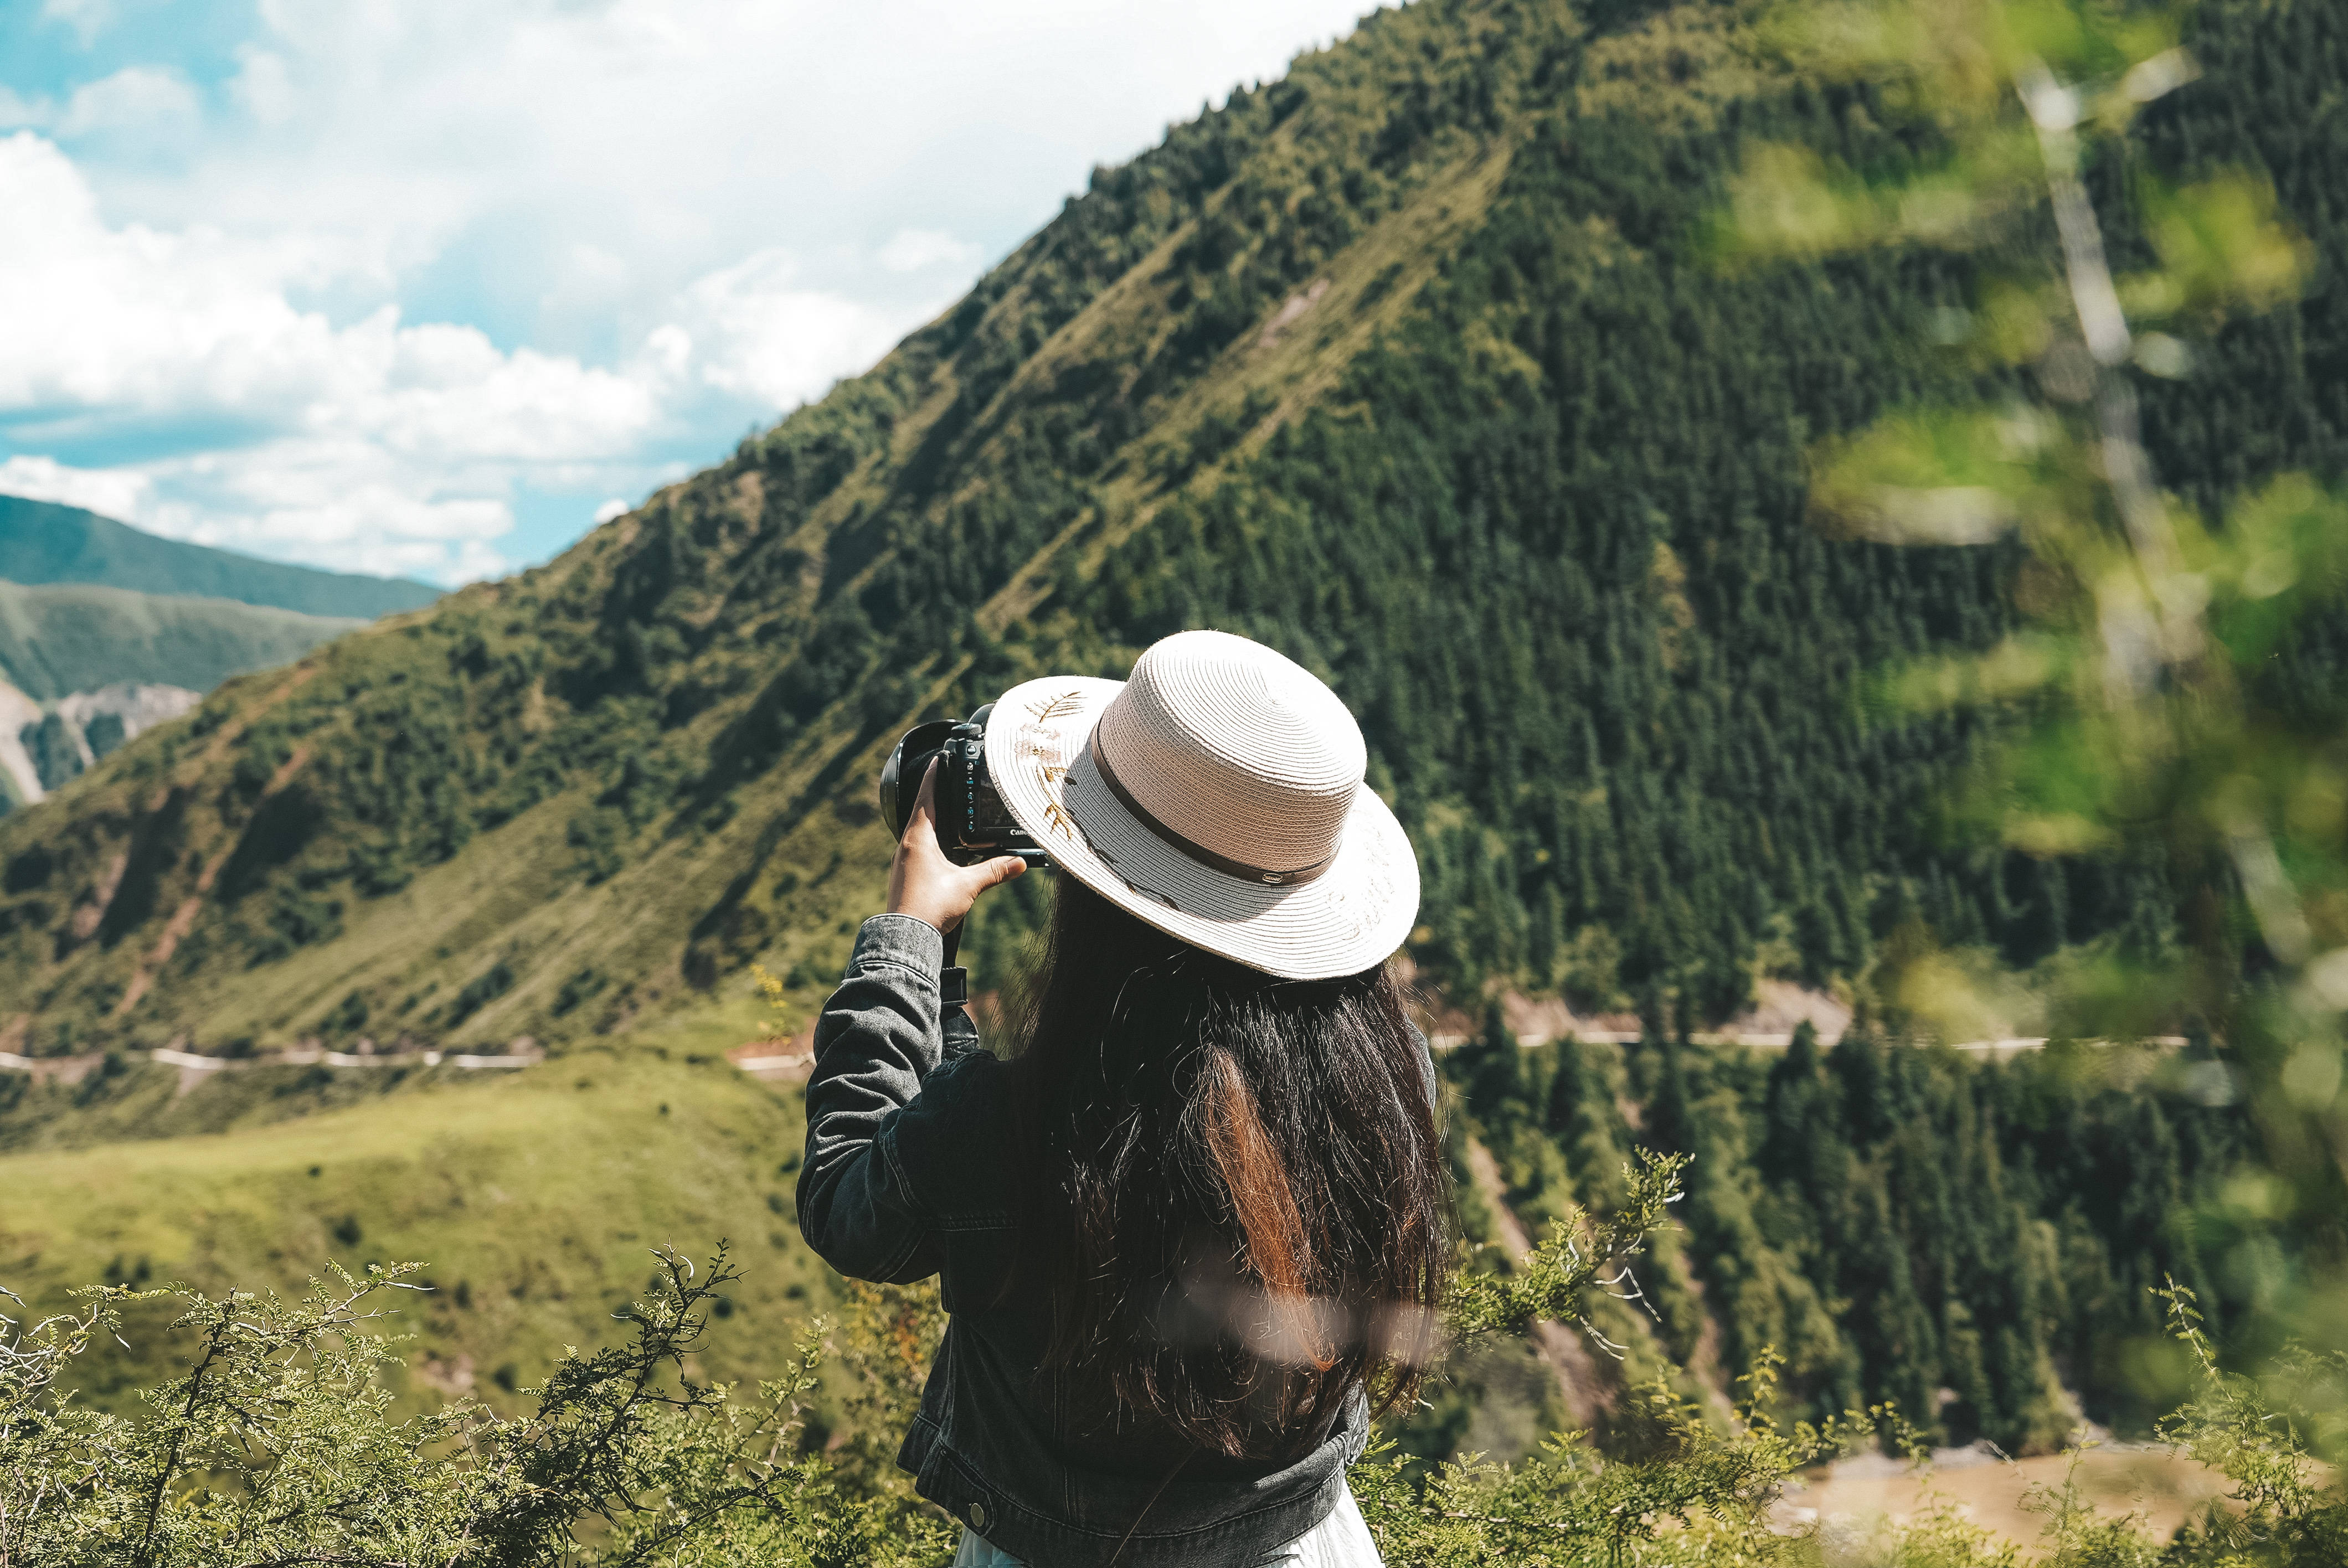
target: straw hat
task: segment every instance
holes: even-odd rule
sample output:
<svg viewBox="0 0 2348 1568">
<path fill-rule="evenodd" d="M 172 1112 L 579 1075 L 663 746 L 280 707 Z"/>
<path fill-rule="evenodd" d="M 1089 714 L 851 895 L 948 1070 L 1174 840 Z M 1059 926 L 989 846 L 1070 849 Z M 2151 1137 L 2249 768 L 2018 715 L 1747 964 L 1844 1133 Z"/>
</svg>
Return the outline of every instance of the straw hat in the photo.
<svg viewBox="0 0 2348 1568">
<path fill-rule="evenodd" d="M 985 733 L 986 767 L 1005 806 L 1062 870 L 1151 925 L 1200 948 L 1286 979 L 1323 979 L 1355 973 L 1379 963 L 1401 945 L 1415 921 L 1420 880 L 1409 841 L 1388 807 L 1363 783 L 1366 753 L 1357 723 L 1337 697 L 1312 673 L 1268 647 L 1227 633 L 1199 630 L 1168 637 L 1143 652 L 1125 683 L 1076 676 L 1025 682 L 1000 698 Z"/>
</svg>

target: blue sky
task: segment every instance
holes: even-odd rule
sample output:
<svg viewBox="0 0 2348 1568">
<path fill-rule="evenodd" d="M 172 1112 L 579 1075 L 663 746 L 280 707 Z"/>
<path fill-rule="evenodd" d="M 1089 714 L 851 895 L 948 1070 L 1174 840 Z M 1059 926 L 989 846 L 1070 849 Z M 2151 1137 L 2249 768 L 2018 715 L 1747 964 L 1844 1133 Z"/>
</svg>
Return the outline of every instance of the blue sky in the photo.
<svg viewBox="0 0 2348 1568">
<path fill-rule="evenodd" d="M 0 491 L 76 502 L 169 535 L 322 566 L 462 582 L 551 556 L 610 511 L 722 455 L 738 436 L 869 364 L 1050 216 L 1096 164 L 1127 159 L 1235 83 L 1277 77 L 1293 54 L 1345 33 L 1369 0 L 1203 0 L 1156 5 L 1061 0 L 899 0 L 860 6 L 768 0 L 0 0 Z"/>
</svg>

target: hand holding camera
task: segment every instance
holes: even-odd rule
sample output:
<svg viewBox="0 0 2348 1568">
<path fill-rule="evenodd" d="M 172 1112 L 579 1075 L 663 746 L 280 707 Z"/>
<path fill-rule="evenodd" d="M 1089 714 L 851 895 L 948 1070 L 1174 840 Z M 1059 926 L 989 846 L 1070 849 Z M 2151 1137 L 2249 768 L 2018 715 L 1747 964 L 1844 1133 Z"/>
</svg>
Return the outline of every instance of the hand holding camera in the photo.
<svg viewBox="0 0 2348 1568">
<path fill-rule="evenodd" d="M 903 735 L 883 765 L 879 784 L 879 798 L 883 822 L 901 839 L 907 828 L 911 791 L 931 788 L 927 779 L 933 760 L 937 764 L 932 806 L 937 843 L 948 861 L 966 866 L 999 855 L 1017 855 L 1031 866 L 1046 863 L 1045 854 L 1005 808 L 988 773 L 984 742 L 994 702 L 980 705 L 966 721 L 936 720 L 919 724 Z"/>
<path fill-rule="evenodd" d="M 924 770 L 918 797 L 902 825 L 889 879 L 887 912 L 918 917 L 948 936 L 956 931 L 981 892 L 1025 873 L 1028 863 L 1017 854 L 1005 854 L 964 866 L 948 858 L 936 817 L 936 790 L 942 762 L 933 755 Z"/>
</svg>

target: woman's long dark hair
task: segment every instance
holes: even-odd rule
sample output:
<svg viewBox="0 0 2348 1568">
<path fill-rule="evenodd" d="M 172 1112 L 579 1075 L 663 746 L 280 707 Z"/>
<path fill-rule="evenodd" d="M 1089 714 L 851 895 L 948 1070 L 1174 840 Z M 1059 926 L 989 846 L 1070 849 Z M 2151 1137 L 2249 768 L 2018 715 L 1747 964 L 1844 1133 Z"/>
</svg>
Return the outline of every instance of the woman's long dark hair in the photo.
<svg viewBox="0 0 2348 1568">
<path fill-rule="evenodd" d="M 1235 1459 L 1282 1459 L 1319 1440 L 1355 1384 L 1365 1385 L 1379 1411 L 1412 1396 L 1430 1340 L 1447 1256 L 1447 1191 L 1424 1060 L 1387 966 L 1329 981 L 1289 982 L 1202 952 L 1143 924 L 1064 874 L 1015 1069 L 1025 1078 L 1023 1140 L 1035 1206 L 1028 1259 L 1043 1263 L 1053 1286 L 1054 1318 L 1046 1368 L 1117 1415 L 1155 1417 L 1201 1448 Z"/>
</svg>

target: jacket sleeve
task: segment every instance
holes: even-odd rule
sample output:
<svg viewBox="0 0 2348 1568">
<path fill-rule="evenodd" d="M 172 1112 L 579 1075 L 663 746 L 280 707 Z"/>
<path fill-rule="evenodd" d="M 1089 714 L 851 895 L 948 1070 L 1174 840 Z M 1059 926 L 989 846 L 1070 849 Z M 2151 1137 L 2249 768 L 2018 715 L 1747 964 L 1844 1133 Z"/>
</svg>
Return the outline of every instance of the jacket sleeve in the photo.
<svg viewBox="0 0 2348 1568">
<path fill-rule="evenodd" d="M 882 914 L 864 922 L 844 978 L 815 1027 L 815 1066 L 807 1091 L 807 1146 L 796 1199 L 802 1235 L 818 1254 L 844 1276 L 885 1283 L 907 1283 L 938 1272 L 942 1252 L 934 1225 L 907 1178 L 894 1142 L 899 1113 L 917 1094 L 944 1052 L 939 1002 L 943 941 L 935 928 L 911 917 Z"/>
</svg>

